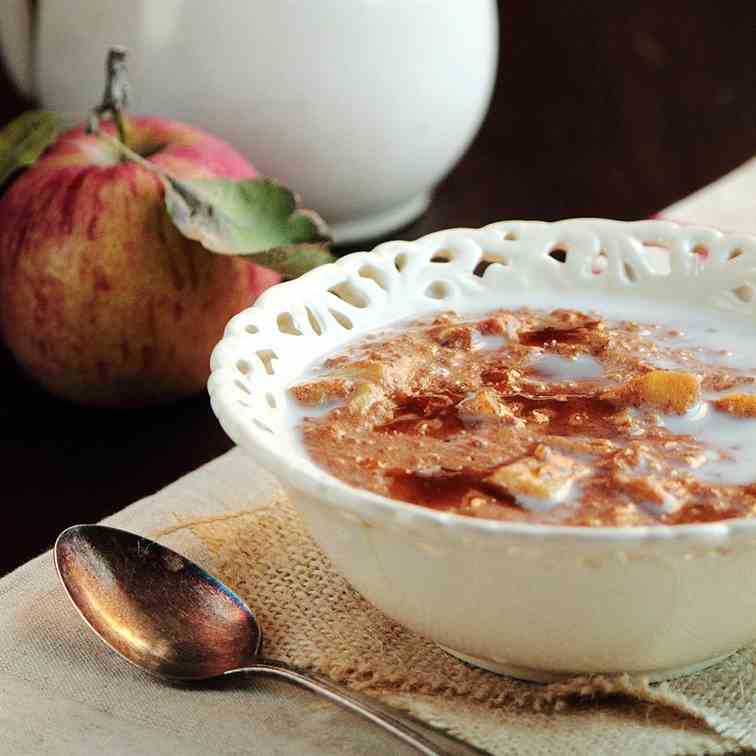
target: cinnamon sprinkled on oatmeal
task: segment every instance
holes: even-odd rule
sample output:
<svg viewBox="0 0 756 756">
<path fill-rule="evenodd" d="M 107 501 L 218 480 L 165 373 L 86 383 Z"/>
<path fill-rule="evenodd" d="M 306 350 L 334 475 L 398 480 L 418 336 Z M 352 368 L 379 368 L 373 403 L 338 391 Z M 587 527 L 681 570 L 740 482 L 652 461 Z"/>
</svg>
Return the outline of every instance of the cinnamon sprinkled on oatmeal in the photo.
<svg viewBox="0 0 756 756">
<path fill-rule="evenodd" d="M 567 309 L 547 311 L 519 307 L 468 319 L 451 312 L 413 322 L 359 342 L 323 363 L 316 376 L 291 387 L 291 394 L 307 409 L 339 403 L 338 407 L 303 418 L 301 429 L 305 447 L 314 461 L 345 482 L 390 497 L 441 510 L 490 519 L 585 526 L 629 526 L 699 522 L 756 515 L 756 480 L 727 480 L 728 465 L 738 466 L 733 451 L 715 442 L 720 436 L 694 430 L 756 419 L 756 394 L 747 393 L 756 377 L 747 371 L 728 367 L 694 344 L 680 344 L 680 331 L 631 321 L 610 321 L 596 314 Z"/>
</svg>

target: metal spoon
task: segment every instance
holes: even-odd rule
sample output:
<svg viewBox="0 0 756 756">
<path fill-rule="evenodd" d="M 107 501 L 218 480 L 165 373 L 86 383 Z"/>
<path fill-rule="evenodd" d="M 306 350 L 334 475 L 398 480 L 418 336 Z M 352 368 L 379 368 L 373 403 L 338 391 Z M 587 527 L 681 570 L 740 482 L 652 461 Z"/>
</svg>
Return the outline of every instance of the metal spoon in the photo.
<svg viewBox="0 0 756 756">
<path fill-rule="evenodd" d="M 95 525 L 77 525 L 64 530 L 57 539 L 54 549 L 56 569 L 69 597 L 87 624 L 108 646 L 131 663 L 152 674 L 173 680 L 198 681 L 238 672 L 272 675 L 290 680 L 366 717 L 427 756 L 442 755 L 438 747 L 402 722 L 333 683 L 305 673 L 282 662 L 261 657 L 262 631 L 252 610 L 233 592 L 217 579 L 181 555 L 144 537 L 114 528 Z M 440 732 L 458 747 L 463 744 Z"/>
</svg>

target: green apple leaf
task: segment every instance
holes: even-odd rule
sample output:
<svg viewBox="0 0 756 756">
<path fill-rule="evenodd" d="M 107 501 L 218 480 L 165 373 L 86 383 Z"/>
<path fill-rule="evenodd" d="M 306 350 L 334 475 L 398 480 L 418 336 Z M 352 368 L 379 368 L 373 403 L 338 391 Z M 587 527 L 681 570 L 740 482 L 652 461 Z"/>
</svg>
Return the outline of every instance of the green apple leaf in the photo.
<svg viewBox="0 0 756 756">
<path fill-rule="evenodd" d="M 334 260 L 326 246 L 329 238 L 325 222 L 313 211 L 300 208 L 296 195 L 285 187 L 270 179 L 251 179 L 235 181 L 220 178 L 180 180 L 165 173 L 166 190 L 165 195 L 166 206 L 174 223 L 184 235 L 199 242 L 207 249 L 217 253 L 250 257 L 255 262 L 291 277 L 298 276 L 312 268 Z"/>
<path fill-rule="evenodd" d="M 256 264 L 273 269 L 289 278 L 295 278 L 312 269 L 321 265 L 332 262 L 335 258 L 323 244 L 311 243 L 302 243 L 294 245 L 285 245 L 255 254 L 252 259 Z"/>
<path fill-rule="evenodd" d="M 20 116 L 0 130 L 0 188 L 18 170 L 34 164 L 52 142 L 56 139 L 59 132 L 60 122 L 56 114 L 46 111 L 28 111 Z"/>
<path fill-rule="evenodd" d="M 334 259 L 328 249 L 329 236 L 326 224 L 318 214 L 311 210 L 300 208 L 297 196 L 287 188 L 270 179 L 259 178 L 236 181 L 222 178 L 179 179 L 158 165 L 143 158 L 121 142 L 99 130 L 95 122 L 93 129 L 102 138 L 125 156 L 161 178 L 165 188 L 165 204 L 172 221 L 183 235 L 197 241 L 210 251 L 220 254 L 249 257 L 256 263 L 277 271 L 288 277 L 294 277 Z"/>
</svg>

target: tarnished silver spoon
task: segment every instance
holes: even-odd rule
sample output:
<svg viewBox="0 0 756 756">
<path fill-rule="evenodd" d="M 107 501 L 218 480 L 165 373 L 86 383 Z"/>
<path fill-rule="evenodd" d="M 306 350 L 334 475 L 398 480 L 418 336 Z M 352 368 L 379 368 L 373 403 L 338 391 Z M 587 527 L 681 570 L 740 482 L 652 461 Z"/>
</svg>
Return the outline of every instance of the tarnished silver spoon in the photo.
<svg viewBox="0 0 756 756">
<path fill-rule="evenodd" d="M 254 614 L 238 596 L 217 579 L 181 555 L 144 537 L 111 527 L 92 525 L 77 525 L 64 530 L 56 541 L 54 553 L 57 572 L 71 600 L 85 621 L 100 639 L 129 662 L 154 675 L 175 680 L 198 681 L 240 672 L 278 676 L 294 682 L 364 716 L 427 756 L 444 754 L 437 746 L 403 722 L 331 682 L 303 672 L 285 663 L 261 657 L 262 630 Z M 444 734 L 438 733 L 458 748 L 463 743 Z"/>
</svg>

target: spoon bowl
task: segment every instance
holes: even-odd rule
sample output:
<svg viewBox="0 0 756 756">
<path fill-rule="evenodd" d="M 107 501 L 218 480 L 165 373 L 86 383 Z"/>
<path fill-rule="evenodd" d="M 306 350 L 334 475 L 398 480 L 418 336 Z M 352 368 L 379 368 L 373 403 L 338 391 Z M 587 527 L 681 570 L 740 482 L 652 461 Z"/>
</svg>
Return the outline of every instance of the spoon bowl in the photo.
<svg viewBox="0 0 756 756">
<path fill-rule="evenodd" d="M 239 597 L 206 571 L 172 550 L 143 537 L 105 526 L 79 525 L 65 530 L 58 538 L 54 549 L 57 572 L 72 601 L 85 621 L 104 642 L 128 661 L 153 674 L 180 680 L 199 680 L 214 677 L 243 666 L 258 656 L 262 640 L 259 625 L 253 613 Z"/>
<path fill-rule="evenodd" d="M 443 754 L 441 749 L 406 723 L 342 687 L 280 661 L 261 657 L 262 630 L 252 610 L 232 591 L 216 578 L 188 559 L 168 548 L 141 536 L 114 528 L 96 525 L 78 525 L 61 532 L 54 547 L 54 558 L 57 571 L 66 592 L 81 616 L 98 637 L 123 658 L 151 674 L 175 680 L 198 681 L 237 672 L 273 675 L 292 681 L 366 717 L 427 756 Z M 454 745 L 455 754 L 462 746 L 469 754 L 478 751 L 445 734 L 439 733 L 439 737 Z"/>
</svg>

